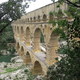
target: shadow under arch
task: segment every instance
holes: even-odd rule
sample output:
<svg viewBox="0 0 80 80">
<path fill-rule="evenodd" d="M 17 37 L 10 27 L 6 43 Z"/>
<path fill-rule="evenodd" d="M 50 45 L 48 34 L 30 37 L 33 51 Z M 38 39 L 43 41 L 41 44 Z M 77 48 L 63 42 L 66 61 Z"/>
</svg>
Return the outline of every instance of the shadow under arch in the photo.
<svg viewBox="0 0 80 80">
<path fill-rule="evenodd" d="M 30 19 L 31 23 L 32 21 L 32 16 Z"/>
<path fill-rule="evenodd" d="M 20 56 L 23 56 L 24 54 L 24 49 L 22 45 L 20 51 Z"/>
<path fill-rule="evenodd" d="M 53 31 L 50 37 L 50 39 L 48 44 L 47 53 L 48 51 L 47 58 L 50 64 L 53 64 L 51 63 L 56 62 L 55 58 L 58 56 L 57 51 L 59 47 L 59 39 L 58 41 L 59 37 L 59 34 L 58 36 L 55 32 L 54 34 L 54 31 Z"/>
<path fill-rule="evenodd" d="M 40 63 L 38 62 L 40 61 L 35 61 L 34 66 L 32 72 L 33 74 L 38 75 L 42 75 L 43 73 L 42 67 Z"/>
<path fill-rule="evenodd" d="M 27 50 L 27 52 L 24 57 L 24 63 L 27 64 L 31 64 L 32 62 L 31 61 L 31 57 L 29 52 Z"/>
<path fill-rule="evenodd" d="M 30 30 L 28 26 L 26 29 L 25 40 L 27 41 L 25 41 L 27 46 L 30 46 L 30 41 L 31 39 L 30 34 Z"/>
<path fill-rule="evenodd" d="M 40 49 L 40 45 L 42 38 L 41 40 L 41 36 L 44 37 L 45 36 L 42 36 L 43 35 L 40 28 L 37 28 L 34 33 L 34 42 L 33 40 L 34 46 L 34 51 L 36 52 L 37 51 L 41 51 Z"/>
<path fill-rule="evenodd" d="M 19 27 L 17 27 L 17 32 L 19 35 Z"/>
<path fill-rule="evenodd" d="M 16 31 L 18 37 L 19 35 L 19 27 L 17 25 Z"/>
<path fill-rule="evenodd" d="M 45 13 L 43 16 L 43 21 L 46 21 L 47 19 L 47 15 Z"/>
<path fill-rule="evenodd" d="M 38 21 L 40 21 L 40 15 L 38 15 Z"/>
<path fill-rule="evenodd" d="M 19 51 L 20 47 L 19 42 L 18 43 L 17 41 L 16 46 L 17 51 Z"/>
<path fill-rule="evenodd" d="M 20 33 L 21 36 L 20 37 L 22 41 L 24 38 L 24 31 L 22 26 L 21 28 L 21 35 Z"/>
<path fill-rule="evenodd" d="M 36 17 L 34 16 L 33 20 L 34 18 L 34 22 L 36 22 Z"/>
</svg>

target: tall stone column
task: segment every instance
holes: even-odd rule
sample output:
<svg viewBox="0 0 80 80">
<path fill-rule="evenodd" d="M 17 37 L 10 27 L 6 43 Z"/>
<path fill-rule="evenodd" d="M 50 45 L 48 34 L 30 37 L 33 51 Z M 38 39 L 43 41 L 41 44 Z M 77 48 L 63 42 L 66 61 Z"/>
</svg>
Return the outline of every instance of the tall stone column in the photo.
<svg viewBox="0 0 80 80">
<path fill-rule="evenodd" d="M 39 52 L 40 50 L 40 37 L 35 37 L 34 42 L 34 50 L 35 52 Z"/>
<path fill-rule="evenodd" d="M 58 41 L 58 37 L 56 36 L 57 37 L 53 36 L 55 37 L 51 38 L 50 42 L 47 47 L 47 63 L 50 65 L 54 64 L 54 63 L 58 61 L 54 58 L 56 58 L 58 57 L 57 51 L 59 47 Z"/>
</svg>

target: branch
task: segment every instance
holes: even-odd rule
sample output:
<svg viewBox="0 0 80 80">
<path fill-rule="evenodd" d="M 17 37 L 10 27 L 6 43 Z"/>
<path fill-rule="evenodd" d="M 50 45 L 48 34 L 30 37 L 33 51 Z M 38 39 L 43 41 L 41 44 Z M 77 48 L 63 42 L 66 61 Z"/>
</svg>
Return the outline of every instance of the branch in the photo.
<svg viewBox="0 0 80 80">
<path fill-rule="evenodd" d="M 3 32 L 6 27 L 10 25 L 12 21 L 8 23 L 4 26 L 3 27 L 0 31 L 0 34 Z"/>
<path fill-rule="evenodd" d="M 77 4 L 70 2 L 72 1 L 66 0 L 69 4 L 71 4 L 76 7 L 79 7 L 80 9 L 80 5 L 75 5 Z"/>
<path fill-rule="evenodd" d="M 7 14 L 9 13 L 0 13 L 0 21 L 1 19 L 1 18 Z"/>
</svg>

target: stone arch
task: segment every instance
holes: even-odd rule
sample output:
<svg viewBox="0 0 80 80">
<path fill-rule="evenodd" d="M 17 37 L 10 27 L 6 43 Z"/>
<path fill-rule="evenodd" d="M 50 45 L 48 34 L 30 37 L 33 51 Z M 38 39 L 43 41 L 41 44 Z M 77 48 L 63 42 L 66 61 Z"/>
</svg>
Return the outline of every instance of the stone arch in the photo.
<svg viewBox="0 0 80 80">
<path fill-rule="evenodd" d="M 40 21 L 40 15 L 38 15 L 38 21 Z"/>
<path fill-rule="evenodd" d="M 32 16 L 30 19 L 31 23 L 32 21 Z"/>
<path fill-rule="evenodd" d="M 34 23 L 36 21 L 36 17 L 34 17 Z"/>
<path fill-rule="evenodd" d="M 27 46 L 30 46 L 30 41 L 31 39 L 30 34 L 30 30 L 28 26 L 26 29 L 25 40 Z"/>
<path fill-rule="evenodd" d="M 24 54 L 24 50 L 23 46 L 21 46 L 20 53 L 21 56 L 25 55 Z"/>
<path fill-rule="evenodd" d="M 29 23 L 29 18 L 27 18 L 27 19 Z"/>
<path fill-rule="evenodd" d="M 40 28 L 37 28 L 34 33 L 34 42 L 33 40 L 34 45 L 34 49 L 35 53 L 36 51 L 40 51 L 40 45 L 41 41 L 40 43 L 41 34 L 42 32 Z"/>
<path fill-rule="evenodd" d="M 23 34 L 24 30 L 23 31 L 23 27 L 21 27 L 21 34 Z"/>
<path fill-rule="evenodd" d="M 17 51 L 19 51 L 20 47 L 19 42 L 18 43 L 17 41 L 16 46 Z"/>
<path fill-rule="evenodd" d="M 47 58 L 50 64 L 53 64 L 51 63 L 56 62 L 55 58 L 58 56 L 57 51 L 57 50 L 59 46 L 59 40 L 58 42 L 59 36 L 58 35 L 53 32 L 52 32 L 50 36 L 50 37 L 47 50 L 48 54 L 47 53 Z"/>
<path fill-rule="evenodd" d="M 47 19 L 47 15 L 45 13 L 43 16 L 43 21 L 46 21 Z"/>
<path fill-rule="evenodd" d="M 40 42 L 41 43 L 45 43 L 44 36 L 42 32 L 41 31 Z"/>
<path fill-rule="evenodd" d="M 19 27 L 17 27 L 17 32 L 19 35 Z"/>
<path fill-rule="evenodd" d="M 33 68 L 33 69 L 32 73 L 35 74 L 39 75 L 43 74 L 42 66 L 41 65 L 39 61 L 35 61 Z"/>
<path fill-rule="evenodd" d="M 19 32 L 19 27 L 17 25 L 16 30 L 16 35 L 19 36 L 20 35 Z"/>
<path fill-rule="evenodd" d="M 31 64 L 31 56 L 29 52 L 27 51 L 24 57 L 24 63 L 27 64 Z"/>
<path fill-rule="evenodd" d="M 21 40 L 25 39 L 24 38 L 24 31 L 22 25 L 21 28 L 21 35 L 20 33 L 21 37 Z"/>
</svg>

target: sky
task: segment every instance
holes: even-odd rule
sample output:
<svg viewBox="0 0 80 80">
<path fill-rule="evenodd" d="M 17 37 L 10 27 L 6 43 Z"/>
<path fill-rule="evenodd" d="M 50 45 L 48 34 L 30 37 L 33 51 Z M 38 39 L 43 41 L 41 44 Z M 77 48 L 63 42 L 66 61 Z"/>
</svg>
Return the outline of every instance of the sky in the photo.
<svg viewBox="0 0 80 80">
<path fill-rule="evenodd" d="M 36 0 L 36 2 L 32 2 L 27 10 L 27 12 L 29 12 L 39 8 L 48 4 L 52 3 L 52 1 L 50 0 Z"/>
<path fill-rule="evenodd" d="M 34 2 L 29 3 L 29 8 L 26 9 L 26 12 L 29 12 L 39 8 L 48 4 L 52 3 L 52 1 L 50 0 L 37 0 Z M 9 1 L 7 0 L 0 0 L 0 4 L 4 2 Z"/>
</svg>

